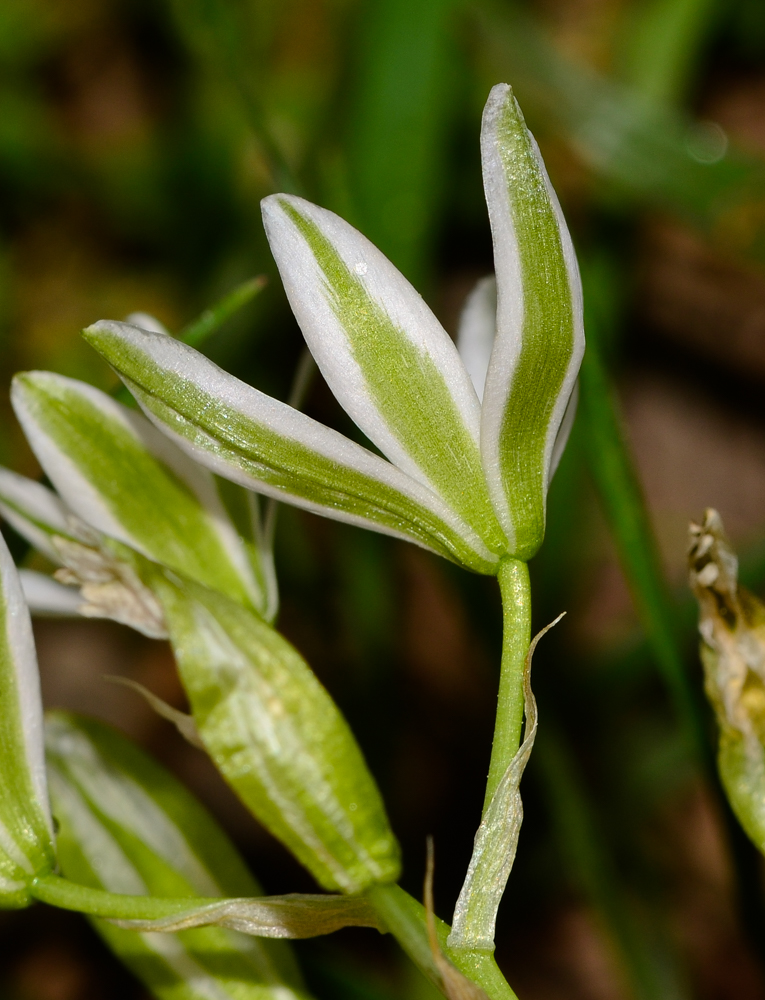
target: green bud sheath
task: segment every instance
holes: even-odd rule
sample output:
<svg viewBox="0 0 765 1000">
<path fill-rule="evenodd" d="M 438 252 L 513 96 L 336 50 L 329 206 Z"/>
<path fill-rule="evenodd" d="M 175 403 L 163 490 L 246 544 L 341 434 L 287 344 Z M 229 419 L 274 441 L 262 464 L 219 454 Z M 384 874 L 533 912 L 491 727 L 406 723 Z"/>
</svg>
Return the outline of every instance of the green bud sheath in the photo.
<svg viewBox="0 0 765 1000">
<path fill-rule="evenodd" d="M 27 887 L 35 876 L 52 871 L 55 858 L 42 743 L 42 719 L 38 670 L 29 614 L 22 593 L 18 574 L 4 541 L 0 536 L 0 908 L 26 907 L 32 901 Z"/>
<path fill-rule="evenodd" d="M 149 584 L 162 604 L 171 641 L 201 739 L 219 770 L 252 813 L 297 856 L 324 888 L 355 894 L 373 883 L 395 881 L 400 869 L 398 845 L 391 831 L 378 790 L 353 735 L 335 704 L 297 651 L 269 625 L 235 601 L 166 572 L 157 572 Z"/>
</svg>

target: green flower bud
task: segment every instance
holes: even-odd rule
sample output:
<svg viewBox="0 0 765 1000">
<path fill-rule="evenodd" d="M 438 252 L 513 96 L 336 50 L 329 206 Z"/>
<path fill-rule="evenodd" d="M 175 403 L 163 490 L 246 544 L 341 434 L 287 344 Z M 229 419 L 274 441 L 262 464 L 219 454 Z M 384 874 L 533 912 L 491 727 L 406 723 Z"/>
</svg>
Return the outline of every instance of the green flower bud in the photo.
<svg viewBox="0 0 765 1000">
<path fill-rule="evenodd" d="M 200 738 L 219 770 L 252 813 L 297 856 L 323 887 L 353 894 L 376 882 L 395 881 L 400 870 L 399 849 L 388 822 L 380 795 L 352 733 L 337 707 L 298 652 L 284 638 L 258 616 L 228 597 L 159 569 L 145 579 L 163 606 L 167 627 Z"/>
<path fill-rule="evenodd" d="M 18 574 L 4 541 L 0 536 L 0 907 L 13 908 L 28 906 L 31 901 L 29 886 L 35 876 L 50 872 L 55 862 L 52 824 L 49 807 L 42 737 L 42 714 L 37 663 L 29 613 L 22 592 Z"/>
</svg>

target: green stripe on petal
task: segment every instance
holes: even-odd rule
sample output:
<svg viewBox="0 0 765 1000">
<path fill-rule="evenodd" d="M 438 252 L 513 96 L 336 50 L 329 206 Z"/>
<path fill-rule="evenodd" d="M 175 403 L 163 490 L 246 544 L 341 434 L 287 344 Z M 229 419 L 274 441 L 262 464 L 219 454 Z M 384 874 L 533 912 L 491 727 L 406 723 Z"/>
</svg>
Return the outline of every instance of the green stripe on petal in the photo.
<svg viewBox="0 0 765 1000">
<path fill-rule="evenodd" d="M 354 894 L 377 882 L 394 881 L 399 873 L 399 851 L 376 786 L 352 734 L 332 699 L 294 648 L 266 623 L 224 596 L 193 584 L 174 581 L 167 573 L 155 572 L 149 582 L 163 606 L 171 640 L 199 735 L 219 770 L 254 815 L 297 856 L 323 887 Z"/>
<path fill-rule="evenodd" d="M 247 558 L 261 598 L 258 609 L 267 621 L 273 621 L 277 615 L 279 603 L 278 586 L 271 544 L 265 537 L 264 526 L 259 499 L 255 493 L 229 480 L 215 476 L 214 480 L 218 494 L 227 514 L 239 535 L 240 542 Z"/>
<path fill-rule="evenodd" d="M 147 414 L 182 447 L 217 474 L 260 492 L 326 516 L 407 539 L 481 573 L 495 573 L 499 561 L 477 536 L 437 495 L 383 459 L 287 405 L 269 397 L 228 374 L 194 350 L 178 342 L 119 323 L 103 321 L 86 330 L 83 335 L 121 375 Z"/>
<path fill-rule="evenodd" d="M 42 717 L 38 670 L 29 614 L 23 597 L 17 572 L 4 541 L 0 539 L 0 908 L 22 907 L 29 904 L 28 882 L 36 875 L 50 871 L 54 863 L 54 850 L 43 752 Z"/>
<path fill-rule="evenodd" d="M 504 550 L 504 537 L 491 506 L 481 466 L 479 445 L 480 407 L 473 386 L 453 343 L 417 292 L 373 245 L 339 217 L 297 197 L 274 195 L 263 201 L 264 224 L 291 304 L 309 346 L 332 391 L 357 424 L 394 464 L 432 489 L 498 553 Z"/>
<path fill-rule="evenodd" d="M 483 114 L 482 153 L 485 187 L 493 233 L 498 294 L 497 334 L 484 392 L 481 437 L 482 457 L 494 504 L 512 542 L 512 554 L 528 560 L 540 546 L 544 533 L 546 496 L 556 438 L 574 386 L 584 347 L 581 288 L 575 255 L 562 214 L 537 147 L 508 85 L 497 85 L 492 91 Z"/>
<path fill-rule="evenodd" d="M 30 443 L 47 474 L 69 507 L 88 523 L 158 561 L 265 613 L 272 602 L 264 588 L 264 573 L 258 579 L 252 570 L 253 546 L 246 550 L 232 523 L 212 477 L 167 440 L 141 414 L 135 413 L 87 384 L 46 372 L 29 372 L 14 378 L 13 403 Z"/>
<path fill-rule="evenodd" d="M 167 772 L 119 734 L 100 723 L 57 713 L 48 718 L 46 732 L 54 809 L 59 825 L 59 859 L 65 876 L 79 884 L 125 894 L 183 897 L 218 896 L 240 893 L 259 895 L 259 888 L 223 832 L 193 797 Z M 118 928 L 108 921 L 96 919 L 92 923 L 112 949 L 161 1000 L 292 1000 L 305 995 L 289 948 L 280 942 L 266 942 L 215 927 L 185 931 L 176 935 L 138 933 Z"/>
<path fill-rule="evenodd" d="M 53 541 L 56 537 L 74 541 L 94 541 L 94 534 L 74 516 L 57 496 L 42 484 L 4 468 L 0 467 L 0 513 L 17 532 L 55 564 L 62 561 Z"/>
</svg>

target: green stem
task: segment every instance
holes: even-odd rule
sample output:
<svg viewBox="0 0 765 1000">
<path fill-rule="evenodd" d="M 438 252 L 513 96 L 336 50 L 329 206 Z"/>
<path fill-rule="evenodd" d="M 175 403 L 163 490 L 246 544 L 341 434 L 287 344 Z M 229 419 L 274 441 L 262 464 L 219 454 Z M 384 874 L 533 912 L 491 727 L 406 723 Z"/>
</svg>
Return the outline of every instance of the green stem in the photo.
<svg viewBox="0 0 765 1000">
<path fill-rule="evenodd" d="M 520 744 L 524 709 L 523 674 L 531 636 L 531 600 L 528 567 L 523 561 L 508 557 L 501 561 L 498 577 L 503 607 L 503 644 L 496 721 L 484 805 L 485 812 L 508 766 L 517 752 Z"/>
<path fill-rule="evenodd" d="M 424 906 L 397 885 L 376 885 L 367 892 L 367 897 L 386 926 L 419 969 L 440 989 L 440 976 L 434 962 L 428 938 Z M 489 952 L 459 952 L 447 947 L 446 942 L 450 929 L 449 925 L 435 917 L 437 935 L 443 953 L 458 969 L 474 983 L 482 988 L 490 1000 L 517 1000 L 516 995 L 507 982 Z"/>
<path fill-rule="evenodd" d="M 260 293 L 267 283 L 267 279 L 264 274 L 247 280 L 235 288 L 194 320 L 189 323 L 178 335 L 178 339 L 191 346 L 197 348 L 224 324 L 231 317 Z"/>
<path fill-rule="evenodd" d="M 56 875 L 39 876 L 33 880 L 30 889 L 31 895 L 39 901 L 60 908 L 109 919 L 129 919 L 152 920 L 184 913 L 195 907 L 222 902 L 220 898 L 179 898 L 123 895 L 79 885 Z"/>
<path fill-rule="evenodd" d="M 483 811 L 484 815 L 520 745 L 525 703 L 524 694 L 524 673 L 531 635 L 531 601 L 529 573 L 527 563 L 507 556 L 501 561 L 498 576 L 503 608 L 503 642 L 494 736 Z M 474 982 L 482 986 L 490 997 L 508 997 L 514 995 L 497 968 L 491 952 L 464 948 L 448 948 L 444 939 L 442 948 L 454 965 Z M 421 950 L 427 946 L 417 936 L 421 932 L 422 913 L 413 910 L 420 905 L 410 899 L 408 911 L 398 897 L 399 908 L 394 915 L 399 924 L 380 911 L 392 931 L 422 969 L 422 960 L 414 957 L 413 948 L 416 943 Z M 444 923 L 439 926 L 439 939 L 443 930 L 450 930 Z M 402 913 L 406 914 L 408 922 L 404 921 Z"/>
</svg>

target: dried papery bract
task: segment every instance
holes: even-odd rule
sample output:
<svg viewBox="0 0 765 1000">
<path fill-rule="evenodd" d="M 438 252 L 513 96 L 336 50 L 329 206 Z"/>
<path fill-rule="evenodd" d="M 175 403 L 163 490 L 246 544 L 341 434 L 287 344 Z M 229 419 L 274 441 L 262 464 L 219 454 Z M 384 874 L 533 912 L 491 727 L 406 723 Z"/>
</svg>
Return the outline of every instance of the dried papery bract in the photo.
<svg viewBox="0 0 765 1000">
<path fill-rule="evenodd" d="M 63 565 L 54 575 L 56 581 L 79 589 L 82 600 L 77 612 L 86 617 L 107 618 L 129 626 L 151 638 L 160 639 L 168 638 L 161 606 L 149 588 L 144 585 L 129 562 L 114 553 L 108 539 L 101 537 L 91 546 L 65 538 L 55 537 L 53 543 Z M 120 543 L 112 543 L 116 549 Z"/>
<path fill-rule="evenodd" d="M 216 926 L 257 937 L 296 940 L 326 935 L 347 927 L 367 927 L 383 932 L 385 928 L 375 910 L 363 896 L 303 894 L 281 895 L 250 899 L 235 898 L 190 909 L 189 912 L 154 920 L 113 920 L 114 924 L 124 929 L 154 932 L 173 933 L 203 926 Z"/>
<path fill-rule="evenodd" d="M 0 467 L 0 512 L 17 531 L 59 568 L 54 574 L 56 580 L 23 570 L 22 583 L 26 599 L 32 611 L 47 614 L 78 614 L 88 617 L 110 618 L 133 628 L 152 638 L 167 638 L 161 607 L 153 595 L 141 582 L 128 560 L 120 559 L 120 546 L 72 512 L 57 495 L 43 485 Z"/>
<path fill-rule="evenodd" d="M 704 667 L 706 692 L 715 711 L 719 728 L 718 768 L 730 802 L 741 824 L 759 849 L 765 853 L 765 605 L 737 583 L 737 558 L 725 535 L 719 514 L 711 509 L 706 511 L 703 524 L 691 524 L 689 555 L 690 584 L 699 602 L 700 610 L 701 657 Z"/>
<path fill-rule="evenodd" d="M 467 875 L 456 906 L 448 945 L 453 948 L 487 951 L 493 951 L 497 912 L 514 862 L 523 815 L 520 782 L 531 754 L 536 736 L 538 720 L 537 706 L 530 682 L 532 659 L 537 643 L 562 618 L 563 613 L 535 636 L 528 650 L 524 674 L 525 711 L 526 717 L 524 740 L 509 765 L 484 813 L 474 841 L 474 848 Z"/>
</svg>

